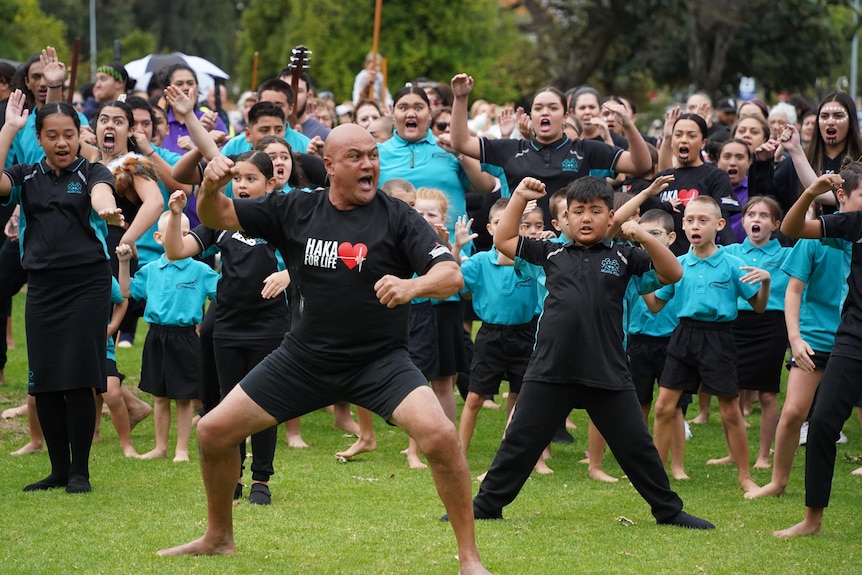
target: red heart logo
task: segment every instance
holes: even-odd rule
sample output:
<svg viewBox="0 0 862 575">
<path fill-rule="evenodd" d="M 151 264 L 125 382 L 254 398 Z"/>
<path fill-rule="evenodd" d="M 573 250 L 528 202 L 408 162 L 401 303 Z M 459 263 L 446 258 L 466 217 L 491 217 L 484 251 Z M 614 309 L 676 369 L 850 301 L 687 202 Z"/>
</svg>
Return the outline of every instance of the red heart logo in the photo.
<svg viewBox="0 0 862 575">
<path fill-rule="evenodd" d="M 690 200 L 698 196 L 700 192 L 696 189 L 683 189 L 678 191 L 678 198 L 684 206 L 687 206 Z"/>
<path fill-rule="evenodd" d="M 345 264 L 351 270 L 355 267 L 359 266 L 360 272 L 362 264 L 366 259 L 368 249 L 366 245 L 362 243 L 358 243 L 354 245 L 347 242 L 342 242 L 338 247 L 338 256 Z"/>
</svg>

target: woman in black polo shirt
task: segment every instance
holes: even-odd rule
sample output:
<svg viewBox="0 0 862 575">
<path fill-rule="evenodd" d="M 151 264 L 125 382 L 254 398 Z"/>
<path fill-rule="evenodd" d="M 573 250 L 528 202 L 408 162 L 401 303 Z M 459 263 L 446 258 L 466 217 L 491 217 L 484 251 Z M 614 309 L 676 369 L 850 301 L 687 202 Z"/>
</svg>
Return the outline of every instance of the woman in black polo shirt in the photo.
<svg viewBox="0 0 862 575">
<path fill-rule="evenodd" d="M 23 489 L 29 491 L 65 487 L 70 494 L 90 491 L 88 461 L 96 417 L 93 390 L 105 392 L 106 327 L 110 316 L 111 279 L 105 242 L 107 222 L 121 226 L 123 219 L 114 199 L 114 187 L 112 175 L 102 164 L 91 164 L 79 155 L 80 120 L 73 106 L 62 102 L 52 102 L 40 108 L 35 122 L 37 138 L 46 155 L 39 164 L 13 165 L 0 176 L 0 194 L 21 205 L 19 229 L 22 268 L 28 272 L 28 295 L 26 305 L 26 327 L 29 367 L 28 392 L 34 396 L 51 463 L 51 475 Z M 24 95 L 17 89 L 10 98 L 6 113 L 6 123 L 0 131 L 0 163 L 4 163 L 14 137 L 26 123 L 28 113 L 23 107 Z"/>
<path fill-rule="evenodd" d="M 511 190 L 524 178 L 533 177 L 545 183 L 549 194 L 539 200 L 539 207 L 543 210 L 548 230 L 551 225 L 548 197 L 574 180 L 589 175 L 612 178 L 619 172 L 636 175 L 646 174 L 653 166 L 647 145 L 623 107 L 617 104 L 606 103 L 603 107 L 616 113 L 615 121 L 622 129 L 629 146 L 628 151 L 595 140 L 570 140 L 563 132 L 566 110 L 565 96 L 554 87 L 542 88 L 533 98 L 530 115 L 534 136 L 531 140 L 490 139 L 471 136 L 467 122 L 467 100 L 473 86 L 473 78 L 464 74 L 458 74 L 451 80 L 455 98 L 452 108 L 451 144 L 457 151 L 485 163 L 502 167 Z"/>
</svg>

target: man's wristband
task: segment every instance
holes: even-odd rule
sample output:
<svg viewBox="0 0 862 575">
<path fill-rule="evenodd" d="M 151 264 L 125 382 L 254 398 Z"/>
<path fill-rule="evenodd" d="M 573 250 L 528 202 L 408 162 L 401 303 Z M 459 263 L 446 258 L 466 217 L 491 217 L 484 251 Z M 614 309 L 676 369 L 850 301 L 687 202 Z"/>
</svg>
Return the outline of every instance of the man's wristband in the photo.
<svg viewBox="0 0 862 575">
<path fill-rule="evenodd" d="M 51 85 L 47 85 L 47 88 L 51 89 L 55 89 L 62 88 L 63 86 L 62 82 L 61 84 L 52 86 Z"/>
</svg>

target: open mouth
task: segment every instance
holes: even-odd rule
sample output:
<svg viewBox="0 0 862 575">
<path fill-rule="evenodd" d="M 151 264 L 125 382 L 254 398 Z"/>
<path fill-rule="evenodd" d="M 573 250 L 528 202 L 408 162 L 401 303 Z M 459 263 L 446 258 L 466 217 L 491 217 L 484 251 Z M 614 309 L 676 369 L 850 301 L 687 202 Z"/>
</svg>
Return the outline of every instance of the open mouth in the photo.
<svg viewBox="0 0 862 575">
<path fill-rule="evenodd" d="M 286 171 L 283 167 L 278 167 L 275 172 L 277 179 L 284 179 Z"/>
<path fill-rule="evenodd" d="M 114 151 L 116 146 L 116 136 L 111 132 L 106 132 L 103 136 L 103 144 L 102 146 L 105 151 L 110 153 Z"/>
<path fill-rule="evenodd" d="M 678 157 L 681 162 L 684 162 L 688 160 L 690 156 L 690 149 L 686 146 L 680 146 L 678 150 Z"/>
<path fill-rule="evenodd" d="M 250 198 L 250 194 L 246 191 L 241 191 L 237 194 L 239 198 L 245 199 Z"/>
<path fill-rule="evenodd" d="M 826 131 L 826 139 L 834 142 L 837 138 L 837 129 L 833 128 L 827 128 Z"/>
<path fill-rule="evenodd" d="M 543 128 L 547 128 L 550 127 L 550 120 L 546 118 L 542 118 L 540 122 L 540 126 Z"/>
<path fill-rule="evenodd" d="M 405 124 L 405 126 L 408 130 L 412 130 L 417 128 L 418 127 L 418 123 L 414 120 L 407 120 Z"/>
<path fill-rule="evenodd" d="M 751 230 L 753 234 L 759 234 L 761 230 L 761 226 L 757 224 L 753 224 L 755 225 L 752 225 Z"/>
<path fill-rule="evenodd" d="M 373 186 L 373 178 L 370 176 L 359 178 L 358 183 L 360 187 L 363 191 L 368 191 L 372 190 Z"/>
<path fill-rule="evenodd" d="M 699 242 L 702 238 L 701 234 L 693 233 L 690 237 L 691 242 Z"/>
<path fill-rule="evenodd" d="M 737 168 L 729 168 L 727 171 L 727 172 L 730 177 L 734 177 L 735 176 L 739 173 Z"/>
</svg>

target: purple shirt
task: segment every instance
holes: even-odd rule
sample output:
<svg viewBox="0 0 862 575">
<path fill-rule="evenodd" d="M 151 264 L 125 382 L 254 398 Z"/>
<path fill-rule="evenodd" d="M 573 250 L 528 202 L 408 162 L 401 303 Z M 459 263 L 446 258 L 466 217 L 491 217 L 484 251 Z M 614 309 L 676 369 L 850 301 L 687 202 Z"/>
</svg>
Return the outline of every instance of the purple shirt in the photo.
<svg viewBox="0 0 862 575">
<path fill-rule="evenodd" d="M 739 212 L 730 216 L 730 222 L 729 222 L 738 242 L 741 243 L 748 237 L 742 225 L 742 212 Z M 748 188 L 748 178 L 746 175 L 740 183 L 735 186 L 733 190 L 739 202 L 740 206 L 744 206 L 749 197 Z"/>
<path fill-rule="evenodd" d="M 178 120 L 173 113 L 173 109 L 169 109 L 167 115 L 169 132 L 163 142 L 161 147 L 183 155 L 186 152 L 176 144 L 179 137 L 185 136 L 189 136 L 189 131 L 186 125 Z M 228 131 L 220 117 L 216 119 L 215 130 L 223 131 L 226 135 Z M 195 108 L 195 115 L 199 120 L 205 112 Z"/>
</svg>

